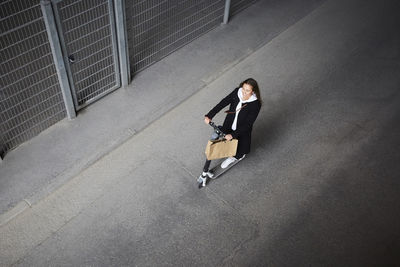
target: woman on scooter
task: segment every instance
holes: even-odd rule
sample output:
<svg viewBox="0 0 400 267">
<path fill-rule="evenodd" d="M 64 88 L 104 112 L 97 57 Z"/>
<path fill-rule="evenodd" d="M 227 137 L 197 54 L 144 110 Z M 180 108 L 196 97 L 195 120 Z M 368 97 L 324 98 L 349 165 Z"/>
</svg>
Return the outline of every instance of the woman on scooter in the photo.
<svg viewBox="0 0 400 267">
<path fill-rule="evenodd" d="M 224 98 L 212 109 L 205 115 L 204 122 L 208 125 L 213 117 L 226 106 L 230 105 L 228 110 L 224 112 L 227 114 L 221 129 L 226 134 L 225 139 L 230 140 L 234 138 L 238 140 L 237 152 L 235 156 L 227 158 L 221 165 L 222 168 L 226 168 L 231 164 L 236 161 L 243 158 L 247 154 L 250 152 L 252 128 L 261 108 L 262 102 L 258 85 L 255 79 L 250 78 L 243 81 L 238 88 L 234 89 L 229 95 Z M 206 161 L 203 171 L 202 178 L 207 176 L 211 178 L 213 174 L 209 170 L 210 161 Z"/>
</svg>

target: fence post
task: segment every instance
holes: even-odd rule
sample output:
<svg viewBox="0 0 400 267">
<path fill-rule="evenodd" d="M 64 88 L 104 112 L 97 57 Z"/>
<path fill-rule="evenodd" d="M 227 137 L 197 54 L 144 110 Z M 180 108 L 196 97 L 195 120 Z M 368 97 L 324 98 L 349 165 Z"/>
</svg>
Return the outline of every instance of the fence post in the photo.
<svg viewBox="0 0 400 267">
<path fill-rule="evenodd" d="M 226 0 L 225 3 L 225 7 L 223 20 L 223 24 L 227 24 L 228 23 L 230 10 L 231 0 Z"/>
<path fill-rule="evenodd" d="M 117 40 L 119 57 L 121 77 L 121 82 L 123 87 L 127 86 L 130 82 L 130 71 L 129 60 L 128 45 L 126 25 L 125 4 L 125 0 L 115 0 L 115 14 L 117 34 Z"/>
<path fill-rule="evenodd" d="M 66 109 L 68 118 L 72 119 L 76 117 L 76 113 L 74 105 L 69 82 L 65 66 L 61 48 L 55 20 L 51 2 L 50 0 L 42 0 L 40 2 L 45 24 L 47 33 L 49 40 L 56 69 Z"/>
</svg>

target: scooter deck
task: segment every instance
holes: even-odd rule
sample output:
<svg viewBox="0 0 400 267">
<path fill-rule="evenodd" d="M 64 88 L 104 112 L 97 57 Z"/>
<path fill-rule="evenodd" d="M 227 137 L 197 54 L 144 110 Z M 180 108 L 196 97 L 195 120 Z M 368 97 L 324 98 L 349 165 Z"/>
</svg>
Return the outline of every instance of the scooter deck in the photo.
<svg viewBox="0 0 400 267">
<path fill-rule="evenodd" d="M 214 175 L 211 179 L 213 180 L 218 178 L 220 176 L 226 172 L 231 168 L 240 162 L 240 161 L 244 159 L 242 158 L 232 163 L 226 168 L 221 168 L 221 163 L 225 160 L 219 160 L 216 165 L 212 168 L 210 170 Z"/>
</svg>

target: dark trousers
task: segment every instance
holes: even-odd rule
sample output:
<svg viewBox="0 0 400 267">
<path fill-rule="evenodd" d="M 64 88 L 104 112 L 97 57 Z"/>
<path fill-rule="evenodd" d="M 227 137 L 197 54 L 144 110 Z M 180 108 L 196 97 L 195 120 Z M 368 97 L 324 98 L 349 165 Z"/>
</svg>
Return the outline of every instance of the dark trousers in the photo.
<svg viewBox="0 0 400 267">
<path fill-rule="evenodd" d="M 209 167 L 211 162 L 211 160 L 206 160 L 206 161 L 203 168 L 203 172 L 208 172 L 209 171 Z"/>
</svg>

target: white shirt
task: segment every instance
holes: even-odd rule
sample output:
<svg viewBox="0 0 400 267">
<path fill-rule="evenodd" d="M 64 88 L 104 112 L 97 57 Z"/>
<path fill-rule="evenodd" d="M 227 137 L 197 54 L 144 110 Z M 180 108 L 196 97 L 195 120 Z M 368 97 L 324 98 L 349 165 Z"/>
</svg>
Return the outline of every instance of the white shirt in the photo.
<svg viewBox="0 0 400 267">
<path fill-rule="evenodd" d="M 238 115 L 242 107 L 242 104 L 245 103 L 253 102 L 253 101 L 257 100 L 257 98 L 255 94 L 253 93 L 251 97 L 247 100 L 243 100 L 243 95 L 242 88 L 239 88 L 238 93 L 239 102 L 236 108 L 236 111 L 234 120 L 231 128 L 235 131 L 237 127 L 237 121 Z"/>
</svg>

